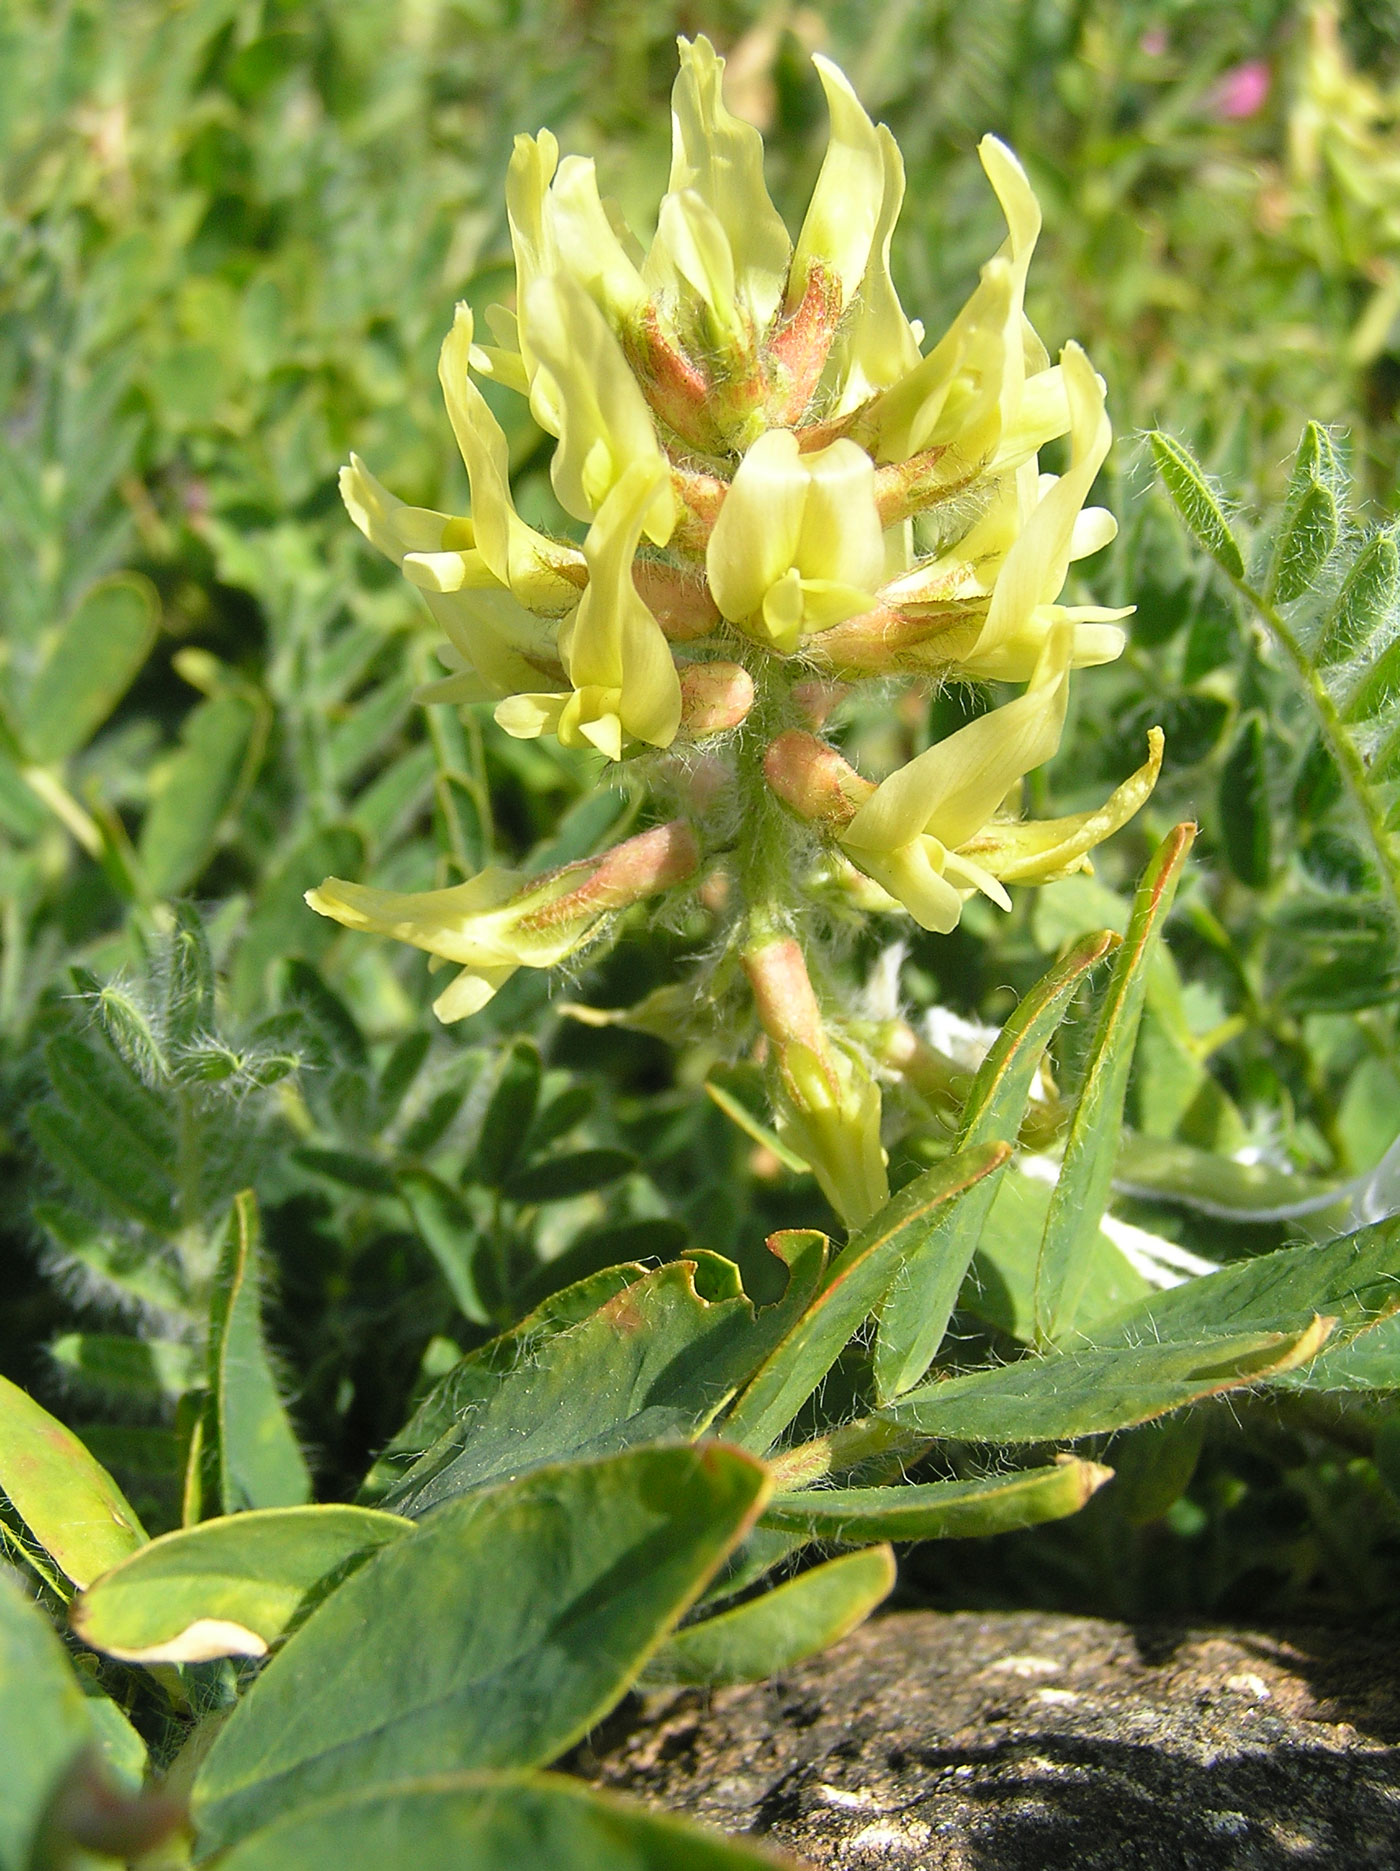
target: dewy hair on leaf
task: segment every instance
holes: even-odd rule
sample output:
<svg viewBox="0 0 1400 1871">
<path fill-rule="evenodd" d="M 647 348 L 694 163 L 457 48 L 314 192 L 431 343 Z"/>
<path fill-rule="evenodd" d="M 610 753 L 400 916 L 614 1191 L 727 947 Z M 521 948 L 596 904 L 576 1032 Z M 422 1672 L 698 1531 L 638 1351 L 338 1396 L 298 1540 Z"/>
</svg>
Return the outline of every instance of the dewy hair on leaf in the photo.
<svg viewBox="0 0 1400 1871">
<path fill-rule="evenodd" d="M 715 1005 L 745 993 L 767 1049 L 777 1123 L 848 1220 L 859 1221 L 883 1199 L 877 1071 L 806 975 L 819 947 L 822 892 L 948 932 L 974 892 L 1008 907 L 1007 886 L 1089 869 L 1089 851 L 1135 813 L 1155 783 L 1162 745 L 1154 730 L 1145 764 L 1096 812 L 1026 824 L 1009 807 L 1024 777 L 1058 749 L 1072 672 L 1119 656 L 1124 612 L 1061 602 L 1071 564 L 1114 538 L 1113 516 L 1085 503 L 1112 441 L 1102 382 L 1074 343 L 1053 363 L 1023 310 L 1041 212 L 1018 159 L 993 136 L 978 151 L 1008 231 L 949 330 L 929 346 L 899 303 L 889 259 L 905 178 L 895 138 L 872 121 L 835 65 L 815 59 L 831 120 L 827 151 L 795 242 L 766 193 L 761 135 L 724 106 L 722 61 L 706 40 L 680 41 L 670 180 L 646 251 L 600 194 L 593 162 L 560 153 L 550 132 L 518 137 L 505 188 L 516 277 L 514 308 L 490 307 L 484 333 L 461 306 L 441 351 L 440 380 L 471 488 L 470 518 L 403 505 L 353 456 L 340 481 L 350 517 L 419 590 L 441 631 L 445 675 L 419 692 L 425 705 L 489 703 L 506 734 L 594 750 L 675 817 L 597 861 L 597 877 L 526 878 L 493 869 L 441 891 L 394 897 L 330 879 L 308 899 L 323 915 L 412 942 L 466 970 L 435 1005 L 443 1020 L 476 1012 L 517 966 L 552 967 L 604 932 L 623 903 L 607 867 L 664 830 L 665 850 L 624 861 L 629 903 L 660 903 L 722 872 L 704 900 L 717 925 L 695 992 Z M 841 685 L 888 679 L 1007 682 L 1023 690 L 875 784 L 852 768 L 822 730 Z M 514 509 L 505 436 L 479 387 L 485 380 L 526 397 L 536 423 L 555 440 L 550 476 L 560 505 L 584 530 L 581 546 L 534 530 Z M 1065 473 L 1041 474 L 1037 451 L 1067 437 Z"/>
</svg>

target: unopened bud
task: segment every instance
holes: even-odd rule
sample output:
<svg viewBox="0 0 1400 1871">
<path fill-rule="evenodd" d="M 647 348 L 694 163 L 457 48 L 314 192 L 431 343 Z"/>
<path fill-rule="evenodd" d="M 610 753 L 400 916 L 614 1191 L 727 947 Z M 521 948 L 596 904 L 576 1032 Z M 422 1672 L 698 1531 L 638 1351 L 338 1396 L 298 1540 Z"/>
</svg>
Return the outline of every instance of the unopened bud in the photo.
<svg viewBox="0 0 1400 1871">
<path fill-rule="evenodd" d="M 691 663 L 680 671 L 682 706 L 681 733 L 696 739 L 738 726 L 750 712 L 755 696 L 754 682 L 748 671 L 734 662 Z"/>
<path fill-rule="evenodd" d="M 767 943 L 745 953 L 744 961 L 761 1023 L 770 1043 L 770 1091 L 783 1138 L 807 1161 L 829 1201 L 849 1226 L 860 1227 L 888 1198 L 885 1158 L 880 1141 L 881 1094 L 877 1083 L 865 1065 L 827 1033 L 799 944 L 788 937 Z"/>
<path fill-rule="evenodd" d="M 875 788 L 855 771 L 832 746 L 800 730 L 789 730 L 778 736 L 770 745 L 764 757 L 764 774 L 770 788 L 794 813 L 808 821 L 838 828 L 847 825 Z"/>
</svg>

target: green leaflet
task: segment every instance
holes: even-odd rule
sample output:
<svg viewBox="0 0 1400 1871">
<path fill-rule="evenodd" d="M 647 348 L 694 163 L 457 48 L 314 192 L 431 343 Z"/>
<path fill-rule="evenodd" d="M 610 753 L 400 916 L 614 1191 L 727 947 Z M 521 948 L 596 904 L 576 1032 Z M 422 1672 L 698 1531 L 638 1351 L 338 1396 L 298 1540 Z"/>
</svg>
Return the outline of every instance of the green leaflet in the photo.
<svg viewBox="0 0 1400 1871">
<path fill-rule="evenodd" d="M 179 750 L 167 768 L 141 828 L 138 849 L 148 888 L 156 895 L 174 895 L 196 879 L 211 854 L 218 832 L 258 761 L 266 729 L 265 711 L 242 695 L 220 694 L 199 704 L 185 720 Z"/>
<path fill-rule="evenodd" d="M 994 1142 L 963 1152 L 924 1174 L 894 1197 L 836 1257 L 818 1294 L 757 1373 L 725 1422 L 724 1433 L 744 1446 L 759 1450 L 769 1449 L 819 1384 L 867 1315 L 883 1300 L 906 1257 L 920 1248 L 946 1206 L 958 1200 L 1007 1161 L 1011 1146 Z"/>
<path fill-rule="evenodd" d="M 86 1700 L 53 1628 L 11 1579 L 0 1574 L 0 1758 L 4 1763 L 4 1786 L 0 1806 L 0 1871 L 30 1871 L 36 1833 L 59 1783 L 79 1756 L 95 1739 Z"/>
<path fill-rule="evenodd" d="M 647 1272 L 640 1264 L 625 1263 L 605 1267 L 551 1294 L 516 1326 L 464 1357 L 440 1379 L 378 1459 L 361 1488 L 361 1500 L 372 1505 L 381 1500 L 388 1489 L 459 1420 L 496 1395 L 501 1375 L 532 1360 L 545 1341 L 586 1319 Z"/>
<path fill-rule="evenodd" d="M 883 1419 L 928 1437 L 1001 1445 L 1068 1440 L 1127 1427 L 1228 1389 L 1251 1384 L 1302 1364 L 1315 1355 L 1326 1337 L 1325 1323 L 1294 1332 L 1255 1331 L 1221 1335 L 1201 1342 L 1057 1352 L 923 1386 L 878 1413 Z"/>
<path fill-rule="evenodd" d="M 142 666 L 153 642 L 159 618 L 159 598 L 148 578 L 125 572 L 101 579 L 88 590 L 53 642 L 31 686 L 22 711 L 25 749 L 37 763 L 58 763 L 83 748 L 116 708 Z"/>
<path fill-rule="evenodd" d="M 220 1863 L 220 1871 L 421 1871 L 430 1866 L 470 1866 L 472 1871 L 527 1871 L 527 1867 L 555 1866 L 564 1871 L 774 1871 L 792 1863 L 756 1847 L 706 1832 L 686 1821 L 624 1802 L 564 1776 L 467 1775 L 404 1782 L 387 1789 L 313 1805 L 245 1838 Z"/>
<path fill-rule="evenodd" d="M 1383 1393 L 1400 1389 L 1400 1318 L 1392 1316 L 1359 1336 L 1335 1347 L 1329 1344 L 1308 1364 L 1273 1381 L 1284 1387 L 1304 1390 Z"/>
<path fill-rule="evenodd" d="M 109 1474 L 67 1428 L 18 1387 L 0 1375 L 0 1486 L 33 1535 L 72 1582 L 82 1587 L 144 1545 L 147 1538 L 136 1515 Z"/>
<path fill-rule="evenodd" d="M 759 1681 L 824 1650 L 856 1628 L 892 1590 L 897 1568 L 889 1545 L 880 1545 L 815 1567 L 737 1607 L 688 1625 L 673 1635 L 645 1669 L 643 1686 L 679 1685 L 712 1686 Z"/>
<path fill-rule="evenodd" d="M 921 1380 L 943 1339 L 989 1211 L 1009 1178 L 988 1179 L 960 1200 L 901 1264 L 880 1310 L 874 1358 L 877 1397 L 884 1402 Z M 1034 1079 L 1049 1042 L 1084 977 L 1117 943 L 1106 931 L 1081 940 L 1019 1003 L 982 1063 L 964 1107 L 956 1141 L 957 1149 L 999 1140 L 1015 1144 Z"/>
<path fill-rule="evenodd" d="M 707 1254 L 662 1266 L 621 1290 L 589 1318 L 542 1343 L 527 1360 L 498 1375 L 490 1392 L 465 1411 L 383 1499 L 383 1506 L 415 1518 L 452 1496 L 504 1475 L 576 1454 L 599 1454 L 644 1441 L 693 1436 L 706 1428 L 810 1298 L 821 1269 L 819 1237 L 798 1237 L 812 1245 L 793 1264 L 788 1293 L 778 1305 L 755 1312 L 731 1263 Z"/>
<path fill-rule="evenodd" d="M 250 1190 L 236 1197 L 226 1229 L 210 1320 L 210 1390 L 216 1430 L 220 1503 L 225 1514 L 252 1508 L 300 1505 L 311 1497 L 310 1476 L 283 1406 L 262 1334 L 259 1286 L 262 1241 L 256 1202 Z"/>
<path fill-rule="evenodd" d="M 711 1445 L 639 1449 L 593 1462 L 572 1462 L 448 1502 L 410 1534 L 382 1549 L 315 1610 L 264 1671 L 218 1736 L 195 1781 L 195 1813 L 203 1849 L 215 1849 L 314 1799 L 391 1783 L 409 1773 L 540 1765 L 556 1757 L 610 1708 L 761 1509 L 768 1482 L 760 1464 L 736 1449 Z"/>
<path fill-rule="evenodd" d="M 354 1506 L 329 1505 L 257 1510 L 217 1519 L 160 1537 L 111 1570 L 74 1601 L 69 1614 L 74 1631 L 90 1646 L 127 1661 L 188 1663 L 225 1655 L 260 1656 L 283 1633 L 308 1591 L 348 1560 L 409 1532 L 408 1523 L 393 1516 Z"/>
<path fill-rule="evenodd" d="M 1196 831 L 1192 824 L 1179 825 L 1158 848 L 1139 883 L 1128 928 L 1108 986 L 1046 1220 L 1036 1279 L 1036 1334 L 1041 1343 L 1056 1343 L 1071 1326 L 1088 1280 L 1091 1251 L 1109 1193 L 1132 1060 L 1153 957 Z"/>
<path fill-rule="evenodd" d="M 1160 478 L 1192 536 L 1232 578 L 1243 578 L 1243 556 L 1219 502 L 1211 488 L 1203 469 L 1183 443 L 1162 431 L 1153 431 L 1147 437 Z"/>
<path fill-rule="evenodd" d="M 1266 596 L 1275 604 L 1289 604 L 1309 592 L 1337 544 L 1340 527 L 1339 498 L 1346 491 L 1346 478 L 1329 432 L 1316 422 L 1307 423 L 1296 454 L 1266 582 Z"/>
<path fill-rule="evenodd" d="M 890 1487 L 810 1490 L 774 1496 L 763 1516 L 764 1527 L 800 1533 L 808 1540 L 828 1540 L 853 1544 L 873 1541 L 981 1537 L 1065 1517 L 1079 1511 L 1114 1471 L 1087 1460 L 1067 1459 L 1051 1466 L 982 1478 Z"/>
<path fill-rule="evenodd" d="M 481 1122 L 473 1168 L 474 1178 L 490 1188 L 499 1188 L 515 1166 L 524 1147 L 537 1106 L 543 1067 L 538 1050 L 530 1040 L 517 1040 L 503 1056 L 496 1081 Z"/>
<path fill-rule="evenodd" d="M 1400 1308 L 1400 1218 L 1393 1217 L 1323 1245 L 1282 1249 L 1184 1282 L 1088 1328 L 1094 1344 L 1100 1347 L 1150 1344 L 1201 1345 L 1222 1334 L 1255 1331 L 1301 1331 L 1319 1314 L 1336 1323 L 1325 1357 Z"/>
<path fill-rule="evenodd" d="M 958 1303 L 972 1315 L 1025 1344 L 1034 1340 L 1034 1290 L 1039 1251 L 1054 1186 L 1015 1165 L 1001 1178 L 980 1233 L 974 1257 Z M 1089 1331 L 1096 1316 L 1115 1313 L 1154 1290 L 1100 1226 L 1086 1248 L 1090 1271 L 1073 1324 L 1074 1331 Z"/>
</svg>

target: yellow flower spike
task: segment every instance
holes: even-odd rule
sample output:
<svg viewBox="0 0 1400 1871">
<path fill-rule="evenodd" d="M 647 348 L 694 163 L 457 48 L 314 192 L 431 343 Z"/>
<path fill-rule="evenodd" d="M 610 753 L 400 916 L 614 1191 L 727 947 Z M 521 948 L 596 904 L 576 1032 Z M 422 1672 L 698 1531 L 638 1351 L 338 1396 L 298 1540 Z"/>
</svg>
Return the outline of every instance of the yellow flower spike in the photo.
<svg viewBox="0 0 1400 1871">
<path fill-rule="evenodd" d="M 1114 626 L 1130 609 L 1068 608 L 1056 604 L 1076 550 L 1087 548 L 1107 530 L 1100 519 L 1084 520 L 1084 503 L 1108 451 L 1112 432 L 1105 408 L 1103 388 L 1080 346 L 1067 344 L 1060 363 L 1070 408 L 1071 465 L 1035 506 L 999 570 L 984 626 L 960 660 L 964 672 L 977 678 L 1026 680 L 1051 629 L 1066 622 L 1073 626 L 1071 659 L 1075 666 L 1090 666 L 1115 659 L 1121 653 L 1125 635 Z"/>
<path fill-rule="evenodd" d="M 508 446 L 505 435 L 469 374 L 474 322 L 470 308 L 460 303 L 440 353 L 439 376 L 450 420 L 471 484 L 475 546 L 494 577 L 529 607 L 559 614 L 576 600 L 582 564 L 579 553 L 531 529 L 516 512 L 510 490 Z"/>
<path fill-rule="evenodd" d="M 657 440 L 652 419 L 616 336 L 581 285 L 563 274 L 537 280 L 528 292 L 522 323 L 539 358 L 530 403 L 540 423 L 557 436 L 559 443 L 551 464 L 551 479 L 562 506 L 576 519 L 591 520 L 632 466 L 646 469 L 655 490 L 644 518 L 644 531 L 657 545 L 664 545 L 674 528 L 676 509 L 667 460 Z"/>
<path fill-rule="evenodd" d="M 865 276 L 887 198 L 889 130 L 873 125 L 844 74 L 825 57 L 813 57 L 831 115 L 828 145 L 793 255 L 786 301 L 791 310 L 805 297 L 814 269 L 833 285 L 836 316 L 852 301 Z"/>
<path fill-rule="evenodd" d="M 884 1154 L 880 1141 L 881 1096 L 878 1084 L 866 1066 L 827 1032 L 799 944 L 787 937 L 759 944 L 747 951 L 743 959 L 762 1027 L 770 1043 L 770 1084 L 781 1137 L 809 1164 L 825 1195 L 849 1227 L 859 1227 L 889 1199 Z"/>
<path fill-rule="evenodd" d="M 1068 699 L 1070 630 L 1062 625 L 1052 631 L 1026 694 L 946 737 L 885 780 L 837 836 L 851 860 L 905 906 L 923 927 L 943 934 L 957 926 L 965 888 L 977 889 L 1009 909 L 1007 894 L 987 868 L 961 852 L 991 820 L 1019 779 L 1051 757 L 1059 745 Z"/>
<path fill-rule="evenodd" d="M 566 747 L 593 747 L 616 761 L 632 739 L 665 748 L 676 736 L 682 709 L 680 681 L 663 631 L 635 588 L 631 566 L 647 514 L 653 509 L 658 484 L 655 471 L 644 462 L 629 468 L 605 502 L 584 544 L 590 579 L 575 614 L 560 631 L 560 651 L 573 691 L 565 696 L 516 694 L 496 708 L 496 719 L 505 731 L 521 739 L 552 731 Z"/>
<path fill-rule="evenodd" d="M 805 632 L 822 630 L 869 609 L 885 569 L 885 542 L 874 498 L 874 470 L 869 458 L 854 442 L 842 439 L 804 456 L 790 430 L 769 430 L 748 449 L 725 498 L 707 548 L 706 565 L 710 589 L 723 616 L 784 653 L 794 652 Z"/>
<path fill-rule="evenodd" d="M 447 1023 L 479 1011 L 520 966 L 549 969 L 595 938 L 611 914 L 686 880 L 696 869 L 699 855 L 691 829 L 677 821 L 633 837 L 600 857 L 581 860 L 539 877 L 491 866 L 464 884 L 422 893 L 388 892 L 330 877 L 305 896 L 309 907 L 347 927 L 403 941 L 462 968 L 462 972 L 434 1004 L 434 1012 Z"/>
<path fill-rule="evenodd" d="M 680 71 L 672 95 L 673 150 L 668 193 L 695 192 L 722 228 L 731 255 L 735 297 L 759 334 L 768 327 L 782 304 L 792 250 L 788 232 L 769 196 L 764 179 L 762 137 L 755 127 L 734 117 L 725 106 L 721 90 L 724 62 L 705 38 L 679 40 Z"/>
</svg>

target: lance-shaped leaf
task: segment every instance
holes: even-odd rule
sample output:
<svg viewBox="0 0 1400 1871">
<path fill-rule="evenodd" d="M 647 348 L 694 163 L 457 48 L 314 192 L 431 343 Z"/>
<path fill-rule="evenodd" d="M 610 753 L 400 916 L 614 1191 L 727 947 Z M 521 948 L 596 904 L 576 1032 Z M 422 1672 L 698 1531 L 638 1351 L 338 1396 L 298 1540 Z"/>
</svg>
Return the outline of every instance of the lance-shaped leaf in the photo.
<svg viewBox="0 0 1400 1871">
<path fill-rule="evenodd" d="M 1110 1188 L 1129 1077 L 1152 961 L 1196 828 L 1191 824 L 1177 826 L 1154 854 L 1138 887 L 1129 926 L 1106 992 L 1046 1222 L 1036 1280 L 1036 1328 L 1043 1343 L 1055 1342 L 1072 1323 L 1087 1283 L 1091 1253 Z"/>
<path fill-rule="evenodd" d="M 903 1261 L 880 1311 L 874 1361 L 878 1400 L 887 1401 L 921 1380 L 942 1342 L 990 1208 L 1002 1180 L 998 1178 L 970 1191 L 930 1232 L 924 1242 Z M 1000 1140 L 1014 1145 L 1044 1052 L 1085 975 L 1118 943 L 1112 934 L 1106 931 L 1081 940 L 1021 1001 L 984 1059 L 965 1103 L 956 1140 L 958 1149 Z"/>
<path fill-rule="evenodd" d="M 311 1495 L 310 1476 L 281 1400 L 262 1332 L 260 1293 L 261 1233 L 255 1196 L 249 1190 L 236 1197 L 227 1225 L 211 1311 L 210 1332 L 210 1389 L 215 1419 L 220 1500 L 225 1514 L 254 1508 L 305 1504 Z"/>
<path fill-rule="evenodd" d="M 1148 1345 L 1054 1353 L 920 1387 L 878 1413 L 885 1419 L 929 1437 L 999 1445 L 1066 1440 L 1127 1427 L 1220 1392 L 1258 1382 L 1308 1362 L 1324 1345 L 1331 1323 L 1323 1318 L 1301 1331 L 1227 1333 L 1192 1344 Z"/>
<path fill-rule="evenodd" d="M 628 1286 L 641 1279 L 647 1270 L 640 1264 L 624 1263 L 594 1272 L 553 1293 L 514 1327 L 465 1356 L 439 1380 L 375 1463 L 360 1491 L 361 1502 L 376 1504 L 390 1487 L 457 1422 L 495 1394 L 503 1374 L 534 1361 L 544 1342 L 588 1318 Z"/>
<path fill-rule="evenodd" d="M 545 1764 L 605 1715 L 760 1510 L 768 1487 L 762 1465 L 738 1450 L 714 1443 L 698 1447 L 647 1448 L 592 1462 L 572 1462 L 448 1502 L 411 1534 L 384 1547 L 320 1605 L 273 1659 L 217 1737 L 194 1783 L 194 1809 L 203 1849 L 215 1849 L 312 1800 L 388 1784 L 409 1774 Z"/>
<path fill-rule="evenodd" d="M 104 1575 L 75 1600 L 69 1612 L 74 1631 L 90 1646 L 124 1660 L 146 1664 L 195 1662 L 223 1656 L 261 1656 L 282 1635 L 308 1591 L 351 1558 L 409 1532 L 409 1523 L 395 1516 L 353 1506 L 329 1505 L 250 1511 L 161 1536 Z"/>
<path fill-rule="evenodd" d="M 717 1686 L 759 1681 L 824 1650 L 856 1628 L 890 1592 L 896 1579 L 895 1557 L 887 1544 L 816 1567 L 740 1606 L 689 1625 L 674 1634 L 645 1669 L 644 1687 L 667 1685 Z"/>
<path fill-rule="evenodd" d="M 1339 497 L 1345 494 L 1346 478 L 1330 434 L 1316 422 L 1308 422 L 1297 452 L 1286 496 L 1284 512 L 1267 575 L 1266 593 L 1273 602 L 1286 605 L 1310 590 L 1337 543 L 1340 526 Z"/>
<path fill-rule="evenodd" d="M 0 1868 L 4 1871 L 26 1871 L 40 1861 L 35 1846 L 50 1803 L 70 1768 L 95 1739 L 86 1700 L 57 1636 L 45 1617 L 11 1579 L 0 1575 L 0 1758 L 4 1763 L 4 1787 L 0 1805 Z"/>
<path fill-rule="evenodd" d="M 926 1172 L 892 1199 L 836 1258 L 818 1295 L 760 1369 L 726 1420 L 724 1433 L 740 1445 L 762 1451 L 769 1449 L 821 1382 L 864 1319 L 883 1300 L 905 1259 L 919 1248 L 948 1205 L 959 1200 L 1008 1160 L 1011 1146 L 996 1142 L 967 1151 Z"/>
<path fill-rule="evenodd" d="M 82 748 L 115 709 L 142 666 L 153 641 L 159 617 L 159 599 L 149 579 L 126 572 L 100 580 L 85 595 L 53 643 L 31 687 L 23 708 L 23 734 L 26 750 L 36 762 L 61 762 Z"/>
<path fill-rule="evenodd" d="M 643 1442 L 698 1435 L 756 1368 L 811 1297 L 821 1270 L 820 1236 L 779 1237 L 780 1245 L 798 1244 L 787 1293 L 777 1305 L 755 1312 L 732 1263 L 705 1253 L 655 1269 L 619 1292 L 588 1319 L 542 1343 L 528 1360 L 498 1375 L 493 1389 L 465 1411 L 383 1499 L 385 1508 L 414 1517 L 487 1481 L 568 1456 L 602 1454 Z"/>
<path fill-rule="evenodd" d="M 472 1171 L 474 1178 L 492 1188 L 499 1188 L 514 1167 L 529 1132 L 536 1108 L 543 1069 L 538 1050 L 530 1040 L 517 1040 L 502 1058 L 497 1079 L 482 1119 Z"/>
<path fill-rule="evenodd" d="M 1393 616 L 1400 593 L 1400 550 L 1393 532 L 1379 532 L 1362 548 L 1349 570 L 1320 634 L 1314 660 L 1318 669 L 1344 663 L 1360 653 L 1383 624 Z"/>
<path fill-rule="evenodd" d="M 1183 443 L 1158 430 L 1147 436 L 1157 470 L 1184 523 L 1198 543 L 1232 578 L 1241 579 L 1244 573 L 1243 556 L 1219 502 L 1201 466 Z"/>
<path fill-rule="evenodd" d="M 1301 1331 L 1319 1314 L 1334 1321 L 1327 1355 L 1400 1309 L 1400 1217 L 1392 1217 L 1324 1245 L 1287 1248 L 1228 1266 L 1212 1274 L 1193 1278 L 1094 1324 L 1089 1333 L 1095 1346 L 1191 1345 L 1222 1333 Z"/>
<path fill-rule="evenodd" d="M 576 1780 L 554 1775 L 465 1774 L 414 1782 L 318 1804 L 253 1833 L 221 1860 L 221 1871 L 423 1871 L 423 1866 L 470 1866 L 472 1871 L 524 1871 L 524 1867 L 553 1866 L 575 1871 L 793 1871 L 793 1861 L 593 1789 Z"/>
<path fill-rule="evenodd" d="M 1051 1466 L 982 1478 L 892 1487 L 815 1490 L 775 1495 L 764 1515 L 763 1526 L 802 1534 L 806 1539 L 858 1544 L 875 1541 L 982 1537 L 1065 1517 L 1079 1511 L 1114 1471 L 1090 1461 L 1066 1459 Z"/>
<path fill-rule="evenodd" d="M 67 1577 L 81 1587 L 143 1546 L 147 1537 L 136 1515 L 113 1479 L 75 1435 L 17 1386 L 0 1375 L 0 1486 L 27 1527 Z"/>
</svg>

